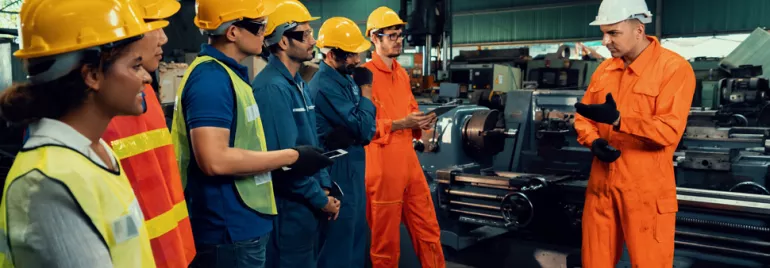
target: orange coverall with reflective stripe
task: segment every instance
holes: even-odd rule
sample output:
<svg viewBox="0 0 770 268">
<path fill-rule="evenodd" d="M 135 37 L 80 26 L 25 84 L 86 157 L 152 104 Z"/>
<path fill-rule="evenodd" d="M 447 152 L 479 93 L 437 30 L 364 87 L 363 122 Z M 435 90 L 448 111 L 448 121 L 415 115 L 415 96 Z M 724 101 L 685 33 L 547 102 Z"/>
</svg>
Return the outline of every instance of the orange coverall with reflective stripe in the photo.
<svg viewBox="0 0 770 268">
<path fill-rule="evenodd" d="M 373 60 L 363 65 L 373 73 L 373 101 L 377 109 L 376 118 L 376 132 L 370 144 L 365 146 L 366 156 L 367 219 L 372 232 L 371 259 L 374 268 L 389 267 L 398 267 L 400 251 L 400 223 L 403 221 L 409 231 L 416 254 L 424 268 L 446 267 L 440 241 L 440 231 L 427 182 L 412 145 L 413 138 L 420 138 L 421 130 L 404 130 L 392 131 L 392 122 L 404 118 L 410 113 L 418 111 L 418 106 L 412 94 L 408 74 L 394 59 L 392 72 L 377 54 L 373 52 Z"/>
<path fill-rule="evenodd" d="M 144 91 L 147 110 L 144 114 L 137 116 L 119 116 L 112 119 L 102 138 L 112 146 L 131 184 L 143 213 L 157 267 L 162 268 L 182 268 L 188 266 L 196 254 L 192 233 L 178 167 L 162 108 L 151 85 L 146 85 Z"/>
<path fill-rule="evenodd" d="M 621 156 L 614 162 L 609 164 L 594 158 L 587 188 L 582 221 L 582 256 L 583 268 L 614 268 L 622 253 L 622 247 L 625 240 L 634 267 L 672 267 L 674 248 L 675 218 L 678 210 L 673 162 L 673 155 L 685 129 L 695 88 L 695 77 L 691 65 L 679 55 L 662 47 L 655 37 L 647 37 L 652 43 L 626 68 L 622 59 L 614 58 L 604 61 L 597 69 L 581 102 L 587 104 L 604 104 L 606 93 L 612 93 L 620 115 L 620 127 L 615 129 L 612 125 L 597 123 L 577 114 L 574 126 L 578 134 L 578 142 L 589 148 L 594 140 L 601 137 L 607 140 L 610 145 L 621 151 Z"/>
</svg>

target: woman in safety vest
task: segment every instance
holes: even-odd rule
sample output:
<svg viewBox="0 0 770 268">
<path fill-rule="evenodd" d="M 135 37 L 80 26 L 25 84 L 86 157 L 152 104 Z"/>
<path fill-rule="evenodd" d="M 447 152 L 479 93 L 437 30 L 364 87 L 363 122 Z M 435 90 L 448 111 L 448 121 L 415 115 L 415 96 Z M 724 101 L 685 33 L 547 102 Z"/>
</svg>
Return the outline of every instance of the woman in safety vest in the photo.
<svg viewBox="0 0 770 268">
<path fill-rule="evenodd" d="M 168 25 L 167 21 L 157 20 L 146 24 L 143 10 L 130 0 L 38 0 L 24 2 L 19 13 L 21 21 L 21 49 L 13 54 L 26 61 L 29 83 L 11 86 L 0 95 L 0 113 L 8 122 L 29 124 L 29 138 L 17 156 L 6 179 L 0 206 L 0 267 L 155 267 L 149 240 L 142 213 L 127 178 L 109 145 L 100 138 L 113 117 L 119 115 L 140 115 L 143 110 L 141 91 L 152 79 L 142 66 L 142 47 L 136 42 L 149 32 Z"/>
</svg>

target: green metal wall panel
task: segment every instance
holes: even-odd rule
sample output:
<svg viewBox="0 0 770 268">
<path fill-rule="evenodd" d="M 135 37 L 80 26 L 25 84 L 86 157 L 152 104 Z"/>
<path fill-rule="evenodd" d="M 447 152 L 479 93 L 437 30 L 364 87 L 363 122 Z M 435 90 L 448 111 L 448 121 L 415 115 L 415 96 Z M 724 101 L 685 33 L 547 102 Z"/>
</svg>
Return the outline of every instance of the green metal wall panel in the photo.
<svg viewBox="0 0 770 268">
<path fill-rule="evenodd" d="M 601 39 L 602 35 L 598 27 L 588 25 L 595 18 L 600 4 L 587 4 L 565 7 L 539 8 L 535 10 L 526 10 L 492 13 L 487 13 L 455 16 L 453 23 L 453 44 L 502 43 L 557 40 L 574 39 L 596 40 Z M 467 1 L 454 1 L 453 10 L 461 14 L 469 9 L 476 10 L 486 10 L 500 8 L 512 8 L 526 6 L 570 3 L 576 1 L 554 0 L 496 0 L 473 5 Z M 649 34 L 654 34 L 655 26 L 654 20 L 653 23 L 647 24 L 646 29 Z M 649 9 L 655 14 L 655 0 L 647 0 Z"/>
<path fill-rule="evenodd" d="M 540 5 L 555 4 L 569 2 L 575 2 L 575 0 L 483 0 L 477 1 L 457 0 L 452 1 L 453 6 L 452 7 L 453 11 L 459 12 L 473 10 L 479 10 L 494 9 L 507 8 L 521 6 L 527 6 Z"/>
<path fill-rule="evenodd" d="M 365 29 L 366 20 L 371 12 L 378 7 L 382 6 L 386 6 L 398 12 L 400 7 L 400 0 L 379 0 L 373 1 L 369 0 L 365 1 L 355 0 L 325 0 L 321 1 L 302 1 L 313 16 L 321 17 L 322 18 L 310 24 L 317 30 L 326 19 L 337 16 L 347 17 L 357 23 L 363 32 Z"/>
<path fill-rule="evenodd" d="M 597 28 L 589 28 L 588 24 L 595 16 L 596 5 L 580 6 L 532 11 L 519 11 L 503 13 L 458 16 L 454 17 L 453 26 L 453 43 L 460 44 L 469 43 L 507 42 L 529 40 L 544 40 L 589 37 L 600 37 L 601 35 Z"/>
<path fill-rule="evenodd" d="M 680 36 L 705 35 L 722 33 L 749 32 L 758 27 L 769 27 L 770 23 L 770 1 L 766 0 L 734 0 L 730 1 L 718 0 L 664 0 L 663 5 L 662 26 L 664 36 Z"/>
</svg>

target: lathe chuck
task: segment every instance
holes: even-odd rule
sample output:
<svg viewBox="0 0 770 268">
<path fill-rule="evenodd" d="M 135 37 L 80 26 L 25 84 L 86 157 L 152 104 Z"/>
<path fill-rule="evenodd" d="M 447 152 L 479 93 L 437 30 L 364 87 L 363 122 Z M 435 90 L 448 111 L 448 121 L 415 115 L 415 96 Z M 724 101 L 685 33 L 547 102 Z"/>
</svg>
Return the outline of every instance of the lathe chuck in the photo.
<svg viewBox="0 0 770 268">
<path fill-rule="evenodd" d="M 497 135 L 491 131 L 496 128 L 500 113 L 496 110 L 482 110 L 474 112 L 466 122 L 462 132 L 463 144 L 466 154 L 473 157 L 477 157 L 493 155 L 502 151 L 504 147 L 505 136 Z"/>
</svg>

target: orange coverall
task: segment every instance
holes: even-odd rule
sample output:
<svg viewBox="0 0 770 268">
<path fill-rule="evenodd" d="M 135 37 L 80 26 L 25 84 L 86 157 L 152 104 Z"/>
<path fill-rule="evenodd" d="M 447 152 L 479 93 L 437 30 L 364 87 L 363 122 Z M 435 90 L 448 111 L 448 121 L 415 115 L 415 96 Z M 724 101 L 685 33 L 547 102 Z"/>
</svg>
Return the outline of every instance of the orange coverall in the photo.
<svg viewBox="0 0 770 268">
<path fill-rule="evenodd" d="M 593 141 L 601 137 L 608 141 L 610 145 L 621 151 L 621 155 L 616 161 L 609 164 L 594 158 L 587 188 L 582 221 L 582 267 L 593 268 L 614 268 L 622 253 L 623 241 L 627 245 L 633 267 L 673 267 L 675 219 L 678 208 L 673 163 L 673 155 L 685 129 L 695 88 L 695 78 L 691 65 L 679 55 L 662 47 L 656 38 L 647 36 L 652 43 L 625 69 L 623 59 L 615 58 L 605 61 L 598 67 L 581 102 L 587 104 L 604 104 L 606 93 L 612 93 L 620 115 L 620 125 L 618 129 L 611 125 L 594 122 L 577 114 L 574 126 L 578 134 L 578 142 L 590 148 Z"/>
<path fill-rule="evenodd" d="M 421 130 L 406 130 L 391 131 L 392 122 L 404 118 L 410 113 L 418 111 L 418 106 L 412 94 L 408 74 L 394 59 L 392 72 L 377 54 L 373 52 L 373 60 L 363 65 L 373 73 L 372 91 L 374 103 L 377 109 L 376 118 L 376 132 L 370 144 L 365 146 L 366 158 L 367 219 L 372 232 L 371 259 L 374 268 L 389 267 L 398 267 L 400 251 L 400 224 L 403 220 L 410 234 L 415 252 L 424 268 L 446 267 L 440 240 L 440 231 L 427 182 L 412 145 L 413 138 L 420 139 Z"/>
</svg>

